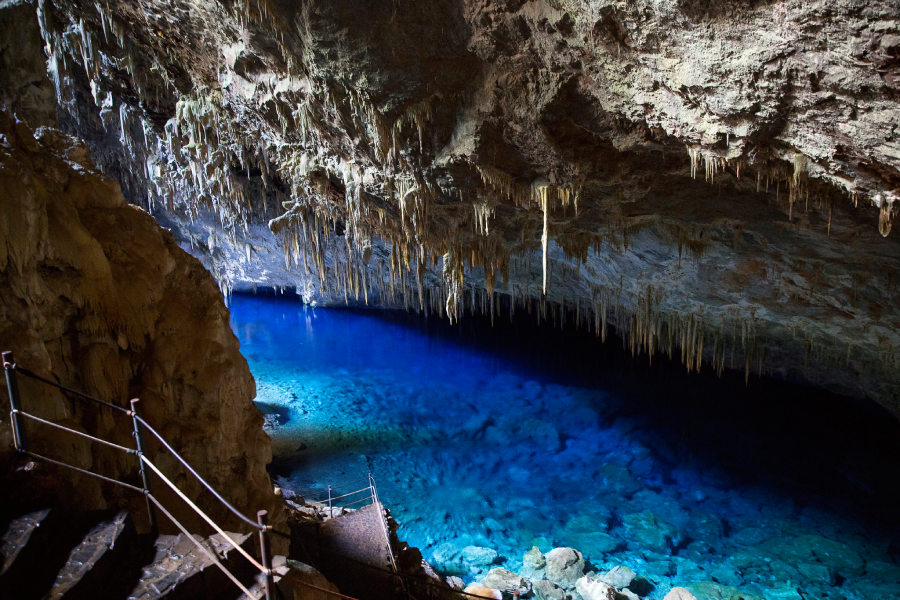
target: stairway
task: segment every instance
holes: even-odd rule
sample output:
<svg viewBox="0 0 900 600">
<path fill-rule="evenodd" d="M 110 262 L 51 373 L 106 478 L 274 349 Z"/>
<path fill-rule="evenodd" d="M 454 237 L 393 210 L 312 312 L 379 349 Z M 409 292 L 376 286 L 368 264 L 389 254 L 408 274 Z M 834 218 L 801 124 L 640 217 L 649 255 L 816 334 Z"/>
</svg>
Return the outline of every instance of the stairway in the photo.
<svg viewBox="0 0 900 600">
<path fill-rule="evenodd" d="M 13 515 L 0 516 L 0 569 L 0 600 L 123 600 L 127 599 L 146 600 L 236 600 L 242 596 L 240 591 L 193 542 L 184 536 L 137 534 L 128 512 L 102 511 L 71 514 L 60 508 L 48 507 Z M 217 534 L 205 540 L 195 535 L 244 584 L 256 592 L 254 600 L 264 597 L 263 588 L 255 578 L 256 570 Z M 249 551 L 256 541 L 251 534 L 231 534 L 234 540 Z M 274 566 L 283 568 L 284 557 L 277 557 Z"/>
</svg>

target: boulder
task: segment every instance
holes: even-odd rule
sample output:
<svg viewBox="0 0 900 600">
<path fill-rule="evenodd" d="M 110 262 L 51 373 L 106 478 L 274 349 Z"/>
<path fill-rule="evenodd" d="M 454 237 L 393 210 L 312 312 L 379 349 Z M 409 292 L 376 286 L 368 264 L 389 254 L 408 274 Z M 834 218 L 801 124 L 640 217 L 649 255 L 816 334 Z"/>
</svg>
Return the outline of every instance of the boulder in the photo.
<svg viewBox="0 0 900 600">
<path fill-rule="evenodd" d="M 532 583 L 534 593 L 538 600 L 563 600 L 567 597 L 565 591 L 550 581 L 546 580 L 539 580 Z"/>
<path fill-rule="evenodd" d="M 500 590 L 509 594 L 519 591 L 520 595 L 524 595 L 530 592 L 531 586 L 525 579 L 515 573 L 503 568 L 494 568 L 489 571 L 488 575 L 478 583 L 482 586 Z"/>
<path fill-rule="evenodd" d="M 667 551 L 673 539 L 677 537 L 678 530 L 672 525 L 664 521 L 654 513 L 644 512 L 625 515 L 623 522 L 628 539 L 642 548 L 660 552 Z"/>
<path fill-rule="evenodd" d="M 881 561 L 869 561 L 866 565 L 866 576 L 871 579 L 888 583 L 900 582 L 900 567 Z"/>
<path fill-rule="evenodd" d="M 460 578 L 455 576 L 450 576 L 446 578 L 446 582 L 449 587 L 454 590 L 461 591 L 465 589 L 466 585 L 464 581 Z"/>
<path fill-rule="evenodd" d="M 561 587 L 566 589 L 570 589 L 574 588 L 577 580 L 583 577 L 585 562 L 581 553 L 571 548 L 555 548 L 546 554 L 546 578 Z"/>
<path fill-rule="evenodd" d="M 546 564 L 546 559 L 540 550 L 536 545 L 523 556 L 523 566 L 521 570 L 522 576 L 531 579 L 542 579 L 544 575 Z"/>
<path fill-rule="evenodd" d="M 471 567 L 474 566 L 486 566 L 494 563 L 498 557 L 498 553 L 494 550 L 490 548 L 475 546 L 468 546 L 463 548 L 460 554 L 460 558 L 464 565 Z"/>
<path fill-rule="evenodd" d="M 817 561 L 844 576 L 861 575 L 865 569 L 865 561 L 851 548 L 841 543 L 833 541 L 818 535 L 804 535 L 794 538 L 782 537 L 769 540 L 756 547 L 756 551 L 762 556 L 772 558 L 778 558 L 790 565 L 795 565 L 802 562 L 813 563 Z"/>
<path fill-rule="evenodd" d="M 675 567 L 676 579 L 680 581 L 696 581 L 710 578 L 701 567 L 694 561 L 677 556 L 672 559 Z"/>
<path fill-rule="evenodd" d="M 765 600 L 763 597 L 756 595 L 744 592 L 738 589 L 713 582 L 703 581 L 704 582 L 693 583 L 685 585 L 684 589 L 691 593 L 696 600 Z"/>
<path fill-rule="evenodd" d="M 692 513 L 688 527 L 691 538 L 705 542 L 711 546 L 716 544 L 723 536 L 724 530 L 724 526 L 721 519 L 714 515 L 704 512 L 699 511 Z"/>
<path fill-rule="evenodd" d="M 592 561 L 601 561 L 605 555 L 611 552 L 621 545 L 620 541 L 616 538 L 606 533 L 597 531 L 599 532 L 579 533 L 566 534 L 565 541 L 572 546 L 577 548 Z"/>
<path fill-rule="evenodd" d="M 844 575 L 861 575 L 865 570 L 865 562 L 860 555 L 848 546 L 817 535 L 800 536 L 798 542 L 802 544 L 808 544 L 814 556 L 823 564 Z"/>
<path fill-rule="evenodd" d="M 498 590 L 483 586 L 479 584 L 472 584 L 465 588 L 464 593 L 474 596 L 491 600 L 502 600 L 503 596 L 502 592 Z"/>
<path fill-rule="evenodd" d="M 766 600 L 804 600 L 803 595 L 802 597 L 795 587 L 784 587 L 782 588 L 776 588 L 765 590 L 765 596 Z"/>
<path fill-rule="evenodd" d="M 607 490 L 618 496 L 630 496 L 644 487 L 642 483 L 634 477 L 628 468 L 610 463 L 605 463 L 599 470 L 598 474 L 603 485 Z"/>
<path fill-rule="evenodd" d="M 628 589 L 619 590 L 616 594 L 616 600 L 640 600 L 640 598 L 637 594 L 632 591 Z"/>
<path fill-rule="evenodd" d="M 447 573 L 459 573 L 464 571 L 461 564 L 459 547 L 451 542 L 442 542 L 435 547 L 432 554 L 432 562 L 438 570 Z"/>
<path fill-rule="evenodd" d="M 566 523 L 565 528 L 566 534 L 579 533 L 585 533 L 601 531 L 606 531 L 608 528 L 608 523 L 611 517 L 611 513 L 607 510 L 603 513 L 586 515 L 580 515 L 572 518 Z"/>
<path fill-rule="evenodd" d="M 612 569 L 598 576 L 597 579 L 614 587 L 620 589 L 628 587 L 635 578 L 636 575 L 633 570 L 626 566 L 617 566 Z"/>
<path fill-rule="evenodd" d="M 520 440 L 528 442 L 545 451 L 553 453 L 558 452 L 561 448 L 561 444 L 559 434 L 554 426 L 546 422 L 535 419 L 530 419 L 522 423 L 520 430 Z"/>
<path fill-rule="evenodd" d="M 583 577 L 577 580 L 575 588 L 577 592 L 585 600 L 615 600 L 616 596 L 616 592 L 615 588 L 599 580 L 589 577 Z"/>
<path fill-rule="evenodd" d="M 697 600 L 688 590 L 682 587 L 675 587 L 669 591 L 669 593 L 665 596 L 663 600 Z"/>
</svg>

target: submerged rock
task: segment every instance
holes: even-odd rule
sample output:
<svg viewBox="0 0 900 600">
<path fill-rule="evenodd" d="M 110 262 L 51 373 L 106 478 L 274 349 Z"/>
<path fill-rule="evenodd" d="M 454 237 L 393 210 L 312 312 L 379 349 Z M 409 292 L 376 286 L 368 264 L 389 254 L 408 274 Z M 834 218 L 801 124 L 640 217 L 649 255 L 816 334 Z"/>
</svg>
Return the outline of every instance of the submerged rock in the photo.
<svg viewBox="0 0 900 600">
<path fill-rule="evenodd" d="M 602 483 L 606 490 L 615 494 L 621 497 L 628 497 L 644 488 L 644 485 L 634 477 L 629 469 L 616 464 L 606 463 L 599 470 L 598 474 Z"/>
<path fill-rule="evenodd" d="M 581 595 L 584 600 L 615 600 L 616 596 L 616 591 L 614 587 L 599 580 L 589 577 L 582 577 L 576 583 L 576 592 Z"/>
<path fill-rule="evenodd" d="M 639 547 L 657 551 L 666 551 L 672 543 L 673 539 L 677 537 L 678 531 L 674 526 L 664 521 L 654 513 L 644 512 L 625 515 L 623 519 L 623 526 L 630 543 L 634 543 Z"/>
<path fill-rule="evenodd" d="M 477 584 L 473 584 L 465 588 L 464 592 L 471 595 L 492 600 L 502 600 L 503 596 L 501 591 Z"/>
<path fill-rule="evenodd" d="M 735 588 L 713 582 L 705 581 L 702 582 L 686 584 L 683 589 L 687 591 L 697 600 L 765 600 L 763 597 L 745 592 Z"/>
<path fill-rule="evenodd" d="M 861 575 L 865 570 L 865 562 L 861 556 L 847 545 L 834 541 L 818 535 L 803 535 L 795 538 L 781 537 L 770 540 L 756 547 L 757 552 L 763 557 L 778 558 L 789 564 L 818 562 L 833 569 L 842 576 Z"/>
<path fill-rule="evenodd" d="M 665 596 L 663 600 L 698 600 L 691 593 L 691 592 L 686 589 L 682 587 L 675 587 Z"/>
<path fill-rule="evenodd" d="M 781 588 L 767 589 L 765 593 L 765 600 L 804 600 L 803 596 L 799 593 L 797 589 L 793 587 L 785 587 Z"/>
<path fill-rule="evenodd" d="M 584 572 L 585 562 L 582 554 L 578 551 L 571 548 L 555 548 L 546 554 L 546 576 L 548 580 L 566 589 L 574 588 L 577 580 L 584 576 Z"/>
<path fill-rule="evenodd" d="M 465 589 L 466 585 L 464 581 L 460 578 L 455 576 L 450 576 L 446 578 L 447 585 L 452 589 L 461 591 Z"/>
<path fill-rule="evenodd" d="M 468 546 L 463 548 L 460 554 L 460 559 L 466 566 L 473 567 L 487 566 L 494 563 L 497 559 L 499 555 L 496 551 L 490 548 L 475 546 Z"/>
<path fill-rule="evenodd" d="M 598 576 L 597 579 L 614 587 L 619 588 L 627 588 L 635 578 L 636 576 L 635 572 L 627 566 L 618 566 Z"/>
<path fill-rule="evenodd" d="M 522 576 L 531 579 L 542 579 L 544 575 L 547 562 L 543 554 L 537 546 L 533 546 L 523 557 L 523 566 L 521 570 Z"/>
<path fill-rule="evenodd" d="M 621 545 L 620 541 L 614 537 L 604 532 L 590 532 L 588 533 L 579 533 L 567 534 L 565 539 L 571 546 L 576 547 L 587 557 L 593 561 L 601 561 L 604 555 L 611 552 Z"/>
<path fill-rule="evenodd" d="M 487 576 L 480 581 L 479 584 L 486 587 L 497 589 L 510 594 L 517 591 L 522 595 L 527 594 L 531 589 L 531 584 L 525 579 L 513 572 L 502 568 L 495 568 L 490 571 Z"/>
<path fill-rule="evenodd" d="M 563 600 L 567 597 L 565 591 L 549 580 L 538 580 L 533 582 L 533 590 L 538 600 Z"/>
<path fill-rule="evenodd" d="M 828 567 L 820 564 L 812 563 L 801 563 L 797 565 L 797 570 L 808 582 L 826 585 L 831 585 L 833 580 L 832 574 Z"/>
</svg>

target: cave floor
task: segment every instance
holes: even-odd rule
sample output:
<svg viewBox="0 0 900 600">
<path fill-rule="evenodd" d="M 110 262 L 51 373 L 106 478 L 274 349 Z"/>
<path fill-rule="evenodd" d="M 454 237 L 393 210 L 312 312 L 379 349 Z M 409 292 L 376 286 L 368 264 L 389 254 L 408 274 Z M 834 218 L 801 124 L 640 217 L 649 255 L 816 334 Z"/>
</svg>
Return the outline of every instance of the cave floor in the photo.
<svg viewBox="0 0 900 600">
<path fill-rule="evenodd" d="M 895 421 L 824 396 L 824 392 L 764 380 L 744 388 L 742 372 L 716 379 L 707 375 L 640 375 L 629 379 L 599 367 L 581 368 L 584 339 L 561 337 L 530 346 L 522 329 L 490 334 L 498 345 L 474 344 L 441 325 L 426 332 L 415 320 L 379 312 L 308 308 L 295 301 L 236 295 L 232 301 L 232 323 L 258 384 L 258 399 L 275 446 L 277 484 L 309 496 L 372 472 L 384 502 L 400 525 L 399 538 L 418 548 L 441 573 L 475 581 L 497 564 L 520 572 L 526 550 L 567 546 L 579 549 L 597 572 L 625 564 L 656 586 L 649 596 L 661 598 L 672 586 L 704 581 L 771 598 L 900 598 L 900 536 L 894 507 L 900 496 L 900 479 L 892 466 L 900 455 Z"/>
</svg>

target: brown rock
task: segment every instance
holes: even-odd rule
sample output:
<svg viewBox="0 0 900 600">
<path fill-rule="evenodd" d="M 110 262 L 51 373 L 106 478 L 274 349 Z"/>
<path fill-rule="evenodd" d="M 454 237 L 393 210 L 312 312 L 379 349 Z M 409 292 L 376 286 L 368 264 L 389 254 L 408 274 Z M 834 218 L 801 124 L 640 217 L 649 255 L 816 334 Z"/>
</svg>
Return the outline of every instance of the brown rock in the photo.
<svg viewBox="0 0 900 600">
<path fill-rule="evenodd" d="M 199 262 L 178 247 L 169 231 L 163 230 L 144 210 L 126 204 L 116 183 L 95 170 L 83 145 L 55 130 L 42 129 L 38 139 L 0 113 L 0 306 L 0 348 L 13 351 L 18 364 L 46 378 L 125 408 L 130 398 L 139 398 L 143 415 L 211 485 L 248 516 L 267 508 L 272 523 L 280 523 L 281 511 L 265 466 L 271 459 L 270 439 L 262 432 L 262 416 L 252 403 L 256 387 L 229 323 L 229 314 L 215 281 Z M 66 396 L 55 389 L 19 375 L 22 404 L 27 411 L 121 445 L 133 447 L 131 419 Z M 29 427 L 29 449 L 114 478 L 136 480 L 137 460 L 47 427 Z M 98 480 L 67 470 L 58 473 L 44 463 L 45 480 L 61 489 L 61 496 L 77 508 L 129 507 L 139 527 L 146 528 L 145 500 L 122 488 L 98 484 Z M 151 441 L 149 455 L 156 465 L 223 528 L 241 531 L 247 529 L 180 467 L 159 445 Z M 185 508 L 159 480 L 155 493 L 191 531 L 201 528 L 200 518 Z M 10 429 L 1 427 L 0 446 L 4 455 L 10 451 Z M 2 392 L 0 403 L 8 411 L 8 396 Z"/>
</svg>

